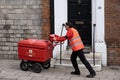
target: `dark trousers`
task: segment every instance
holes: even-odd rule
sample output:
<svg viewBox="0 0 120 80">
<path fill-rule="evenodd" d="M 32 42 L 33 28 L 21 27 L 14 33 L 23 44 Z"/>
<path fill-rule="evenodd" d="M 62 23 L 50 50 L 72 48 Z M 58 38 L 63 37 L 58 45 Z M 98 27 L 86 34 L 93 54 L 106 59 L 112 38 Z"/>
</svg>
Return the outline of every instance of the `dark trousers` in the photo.
<svg viewBox="0 0 120 80">
<path fill-rule="evenodd" d="M 84 55 L 83 50 L 82 48 L 82 50 L 74 51 L 72 52 L 71 57 L 71 61 L 74 68 L 76 72 L 80 72 L 79 67 L 78 69 L 77 59 L 77 55 L 79 57 L 82 62 L 91 74 L 94 73 L 95 73 L 95 72 L 89 63 Z"/>
</svg>

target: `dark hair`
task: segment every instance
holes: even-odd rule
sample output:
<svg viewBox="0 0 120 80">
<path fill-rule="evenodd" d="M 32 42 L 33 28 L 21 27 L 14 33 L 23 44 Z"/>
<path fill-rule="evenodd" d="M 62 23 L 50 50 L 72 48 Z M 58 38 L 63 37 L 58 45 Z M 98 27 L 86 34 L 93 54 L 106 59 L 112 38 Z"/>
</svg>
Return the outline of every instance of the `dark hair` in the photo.
<svg viewBox="0 0 120 80">
<path fill-rule="evenodd" d="M 72 23 L 71 22 L 67 22 L 64 24 L 70 27 L 70 28 L 74 27 Z"/>
</svg>

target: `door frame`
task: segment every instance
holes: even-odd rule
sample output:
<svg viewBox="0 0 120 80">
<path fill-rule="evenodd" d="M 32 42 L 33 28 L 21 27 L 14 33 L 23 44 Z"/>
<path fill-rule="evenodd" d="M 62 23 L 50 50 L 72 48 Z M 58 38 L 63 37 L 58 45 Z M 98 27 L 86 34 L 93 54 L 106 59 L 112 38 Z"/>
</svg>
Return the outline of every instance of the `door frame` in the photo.
<svg viewBox="0 0 120 80">
<path fill-rule="evenodd" d="M 54 27 L 54 0 L 50 0 L 50 34 L 54 34 L 55 33 L 54 30 L 55 32 Z"/>
<path fill-rule="evenodd" d="M 92 35 L 91 33 L 92 37 L 92 47 L 93 49 L 93 44 L 95 45 L 94 47 L 95 49 L 96 54 L 97 52 L 102 53 L 102 63 L 105 67 L 107 64 L 107 52 L 105 40 L 105 25 L 104 21 L 105 23 L 104 18 L 104 0 L 93 0 L 91 1 L 92 7 Z M 55 14 L 58 13 L 65 13 L 64 17 L 65 16 L 66 16 L 67 12 L 66 11 L 67 0 L 51 0 L 49 1 L 54 1 L 53 5 L 54 4 L 54 18 L 51 19 L 53 19 L 52 22 L 53 20 L 52 24 L 53 23 L 51 27 L 52 28 L 54 28 L 54 33 L 56 34 L 58 30 L 56 32 L 56 29 L 59 25 L 60 27 L 63 22 L 60 23 L 58 23 L 59 21 L 62 21 L 57 18 L 58 17 L 62 16 L 60 15 L 61 16 Z M 61 9 L 61 7 L 64 9 L 63 12 L 59 11 L 61 12 L 56 12 L 55 10 L 58 10 L 55 8 Z M 68 20 L 66 18 L 66 17 L 64 18 L 66 19 L 61 20 L 64 21 L 64 22 Z M 95 34 L 93 37 L 94 31 L 93 33 L 94 28 L 95 26 Z M 57 22 L 56 21 L 56 20 L 60 20 Z M 65 9 L 64 7 L 65 5 Z M 59 3 L 60 2 L 62 3 Z"/>
</svg>

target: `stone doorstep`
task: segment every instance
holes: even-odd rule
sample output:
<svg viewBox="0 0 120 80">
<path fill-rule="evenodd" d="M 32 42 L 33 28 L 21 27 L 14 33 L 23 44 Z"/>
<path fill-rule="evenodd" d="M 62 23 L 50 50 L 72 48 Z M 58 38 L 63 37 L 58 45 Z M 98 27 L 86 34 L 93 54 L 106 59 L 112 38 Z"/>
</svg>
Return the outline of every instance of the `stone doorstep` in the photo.
<svg viewBox="0 0 120 80">
<path fill-rule="evenodd" d="M 68 54 L 69 52 L 69 50 L 67 54 L 67 52 L 62 55 L 62 59 L 61 62 L 63 64 L 60 64 L 60 59 L 59 55 L 58 57 L 51 60 L 51 67 L 62 66 L 72 66 L 70 59 L 70 55 L 72 54 Z M 103 70 L 102 69 L 101 58 L 101 53 L 95 53 L 95 66 L 93 63 L 93 54 L 91 51 L 90 54 L 85 54 L 86 57 L 89 62 L 94 69 L 94 70 L 99 71 Z M 80 68 L 81 67 L 85 68 L 85 67 L 81 62 L 79 59 L 80 58 L 76 59 L 79 61 L 77 61 Z M 64 57 L 63 58 L 63 56 L 64 56 Z"/>
<path fill-rule="evenodd" d="M 101 60 L 97 59 L 95 59 L 95 61 L 92 59 L 87 59 L 90 64 L 94 64 L 94 61 L 96 65 L 100 64 L 101 66 Z M 64 64 L 71 64 L 71 63 L 70 59 L 61 59 L 61 62 Z M 78 64 L 82 64 L 82 63 L 78 57 L 77 62 Z M 56 59 L 55 63 L 60 63 L 60 59 Z"/>
<path fill-rule="evenodd" d="M 85 53 L 86 58 L 93 58 L 94 55 L 96 59 L 101 59 L 102 56 L 100 52 L 92 53 L 94 52 L 88 52 L 90 53 Z M 72 53 L 71 50 L 67 50 L 69 51 L 64 51 L 63 50 L 62 55 L 63 60 L 65 57 L 65 59 L 70 57 L 71 53 Z M 60 58 L 60 53 L 58 53 L 57 56 L 57 58 Z"/>
<path fill-rule="evenodd" d="M 102 71 L 102 66 L 100 65 L 95 65 L 91 64 L 91 65 L 95 71 Z M 56 64 L 55 63 L 54 67 L 61 66 L 71 66 L 72 68 L 72 64 L 58 64 L 60 63 Z M 79 68 L 86 69 L 86 67 L 82 64 L 78 64 Z"/>
<path fill-rule="evenodd" d="M 72 68 L 72 65 L 70 61 L 68 62 L 70 63 L 64 63 L 63 59 L 61 62 L 61 65 L 59 61 L 56 60 L 58 59 L 51 59 L 51 67 L 64 66 L 71 66 Z M 102 69 L 102 65 L 100 64 L 95 64 L 95 65 L 90 63 L 92 67 L 93 67 L 95 71 L 101 71 Z M 82 64 L 78 64 L 79 67 L 84 68 L 86 67 Z"/>
</svg>

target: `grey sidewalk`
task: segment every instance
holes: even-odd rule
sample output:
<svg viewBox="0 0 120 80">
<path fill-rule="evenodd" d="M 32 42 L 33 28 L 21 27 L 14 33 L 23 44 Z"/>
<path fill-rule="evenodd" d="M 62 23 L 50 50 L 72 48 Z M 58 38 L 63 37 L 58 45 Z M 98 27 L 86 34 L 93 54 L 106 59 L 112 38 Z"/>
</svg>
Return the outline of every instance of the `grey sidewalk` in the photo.
<svg viewBox="0 0 120 80">
<path fill-rule="evenodd" d="M 62 66 L 57 66 L 54 68 L 50 68 L 45 70 L 44 68 L 41 72 L 42 73 L 35 73 L 31 70 L 25 71 L 20 70 L 19 66 L 20 62 L 20 60 L 0 60 L 0 80 L 120 80 L 120 67 L 103 67 L 103 70 L 99 72 L 97 72 L 97 75 L 93 78 L 88 78 L 84 77 L 88 74 L 88 71 L 86 69 L 82 69 L 80 66 L 81 74 L 80 76 L 75 75 L 71 75 L 70 72 L 73 71 L 73 68 L 69 66 L 70 67 Z"/>
</svg>

